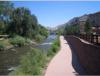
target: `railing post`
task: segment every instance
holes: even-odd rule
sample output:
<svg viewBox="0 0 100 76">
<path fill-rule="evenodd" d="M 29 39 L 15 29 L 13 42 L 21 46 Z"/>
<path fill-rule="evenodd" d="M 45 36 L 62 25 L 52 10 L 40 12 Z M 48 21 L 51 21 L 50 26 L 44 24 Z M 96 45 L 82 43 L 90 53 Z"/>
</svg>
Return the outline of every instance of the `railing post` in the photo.
<svg viewBox="0 0 100 76">
<path fill-rule="evenodd" d="M 96 35 L 96 44 L 98 44 L 98 35 Z"/>
<path fill-rule="evenodd" d="M 93 43 L 93 35 L 91 33 L 91 43 Z"/>
<path fill-rule="evenodd" d="M 94 44 L 94 35 L 92 35 L 93 37 L 92 41 L 93 41 Z"/>
</svg>

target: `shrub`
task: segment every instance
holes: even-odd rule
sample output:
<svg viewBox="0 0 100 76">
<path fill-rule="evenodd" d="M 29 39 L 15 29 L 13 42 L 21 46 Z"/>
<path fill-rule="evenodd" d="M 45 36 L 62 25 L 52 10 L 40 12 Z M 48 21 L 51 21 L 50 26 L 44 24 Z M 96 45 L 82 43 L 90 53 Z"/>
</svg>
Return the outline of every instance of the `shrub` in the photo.
<svg viewBox="0 0 100 76">
<path fill-rule="evenodd" d="M 25 45 L 25 39 L 23 37 L 19 36 L 16 36 L 10 39 L 10 43 L 14 45 L 21 46 Z"/>
<path fill-rule="evenodd" d="M 45 37 L 41 35 L 39 35 L 39 34 L 35 36 L 35 40 L 38 42 L 39 42 L 43 41 Z"/>
<path fill-rule="evenodd" d="M 60 46 L 60 41 L 58 36 L 57 39 L 53 42 L 53 46 L 54 45 Z"/>
<path fill-rule="evenodd" d="M 89 22 L 88 19 L 85 24 L 84 30 L 86 34 L 91 34 L 91 28 L 92 30 L 91 26 L 92 27 Z"/>
<path fill-rule="evenodd" d="M 51 50 L 55 53 L 57 51 L 59 47 L 56 45 L 52 45 L 52 46 Z"/>
<path fill-rule="evenodd" d="M 16 75 L 40 75 L 41 73 L 41 68 L 43 68 L 46 62 L 46 54 L 45 54 L 40 50 L 33 48 L 33 49 L 29 51 L 26 55 L 22 56 L 20 62 L 20 67 L 19 67 L 11 74 Z"/>
<path fill-rule="evenodd" d="M 47 54 L 47 56 L 51 56 L 55 54 L 59 49 L 60 44 L 59 37 L 57 37 L 57 38 L 53 43 L 50 49 Z"/>
<path fill-rule="evenodd" d="M 54 52 L 50 49 L 52 48 L 50 48 L 47 53 L 47 56 L 53 56 L 54 54 Z"/>
<path fill-rule="evenodd" d="M 48 56 L 52 56 L 58 51 L 59 47 L 59 46 L 53 44 L 49 50 L 47 54 Z"/>
<path fill-rule="evenodd" d="M 25 43 L 29 44 L 31 41 L 29 38 L 26 38 L 25 41 Z"/>
</svg>

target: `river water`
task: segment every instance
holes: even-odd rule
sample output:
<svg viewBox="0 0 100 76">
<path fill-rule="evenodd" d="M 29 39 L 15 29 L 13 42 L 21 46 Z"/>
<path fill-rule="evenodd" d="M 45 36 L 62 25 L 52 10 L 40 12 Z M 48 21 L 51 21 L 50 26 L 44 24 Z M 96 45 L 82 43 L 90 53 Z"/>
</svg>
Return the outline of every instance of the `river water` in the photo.
<svg viewBox="0 0 100 76">
<path fill-rule="evenodd" d="M 13 48 L 9 50 L 1 51 L 0 52 L 0 75 L 6 75 L 12 71 L 13 70 L 15 70 L 13 69 L 19 65 L 20 57 L 25 54 L 31 49 L 35 47 L 36 48 L 38 48 L 46 52 L 48 51 L 48 50 L 51 46 L 52 42 L 56 39 L 56 35 L 49 35 L 47 39 L 46 39 L 40 44 L 36 45 L 32 45 L 28 46 L 30 45 L 26 46 Z"/>
</svg>

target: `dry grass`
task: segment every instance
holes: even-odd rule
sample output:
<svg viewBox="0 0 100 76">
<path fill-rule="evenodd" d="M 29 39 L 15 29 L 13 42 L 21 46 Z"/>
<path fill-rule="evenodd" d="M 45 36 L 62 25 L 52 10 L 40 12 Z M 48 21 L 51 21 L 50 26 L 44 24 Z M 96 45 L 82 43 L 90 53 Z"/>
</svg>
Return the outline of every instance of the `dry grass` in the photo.
<svg viewBox="0 0 100 76">
<path fill-rule="evenodd" d="M 6 46 L 11 46 L 9 39 L 2 39 L 1 41 L 0 39 L 0 43 L 2 43 Z"/>
</svg>

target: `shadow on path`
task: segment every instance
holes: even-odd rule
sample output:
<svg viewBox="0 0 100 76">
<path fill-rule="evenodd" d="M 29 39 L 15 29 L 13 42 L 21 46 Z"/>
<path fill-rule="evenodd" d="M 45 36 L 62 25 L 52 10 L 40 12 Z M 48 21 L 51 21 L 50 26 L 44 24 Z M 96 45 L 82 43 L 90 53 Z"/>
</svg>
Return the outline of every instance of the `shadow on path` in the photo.
<svg viewBox="0 0 100 76">
<path fill-rule="evenodd" d="M 75 51 L 74 46 L 70 43 L 70 39 L 65 38 L 67 39 L 64 39 L 68 41 L 66 42 L 69 42 L 64 44 L 69 44 L 70 48 L 71 48 L 72 56 L 72 65 L 75 70 L 78 74 L 74 74 L 77 76 L 78 75 L 86 75 L 86 73 L 84 69 L 80 63 L 78 57 L 77 53 Z"/>
</svg>

